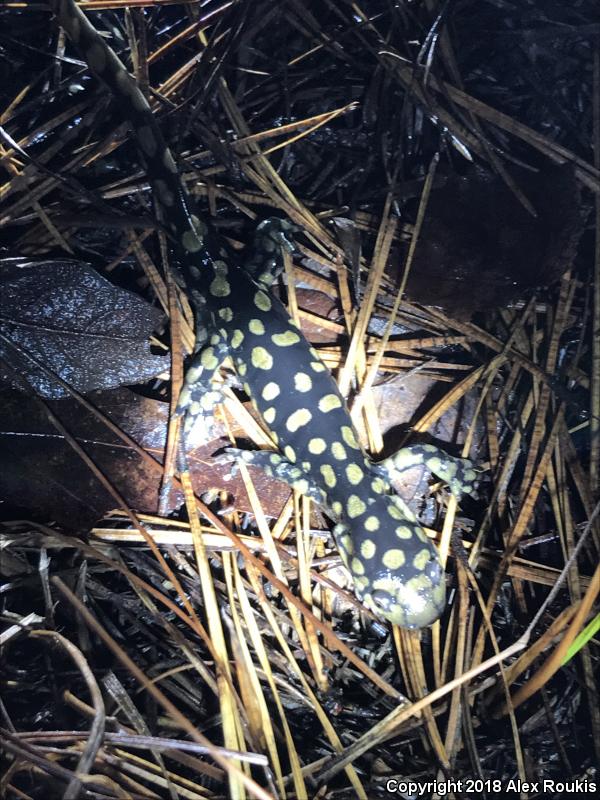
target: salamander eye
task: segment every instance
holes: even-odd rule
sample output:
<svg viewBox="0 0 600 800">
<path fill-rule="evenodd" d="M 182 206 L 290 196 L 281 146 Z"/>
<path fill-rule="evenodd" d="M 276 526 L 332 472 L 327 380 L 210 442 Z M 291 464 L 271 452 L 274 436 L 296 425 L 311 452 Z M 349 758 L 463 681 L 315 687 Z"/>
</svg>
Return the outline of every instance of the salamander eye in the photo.
<svg viewBox="0 0 600 800">
<path fill-rule="evenodd" d="M 393 602 L 392 596 L 386 591 L 380 589 L 376 589 L 372 592 L 371 597 L 373 602 L 382 613 L 389 612 Z"/>
</svg>

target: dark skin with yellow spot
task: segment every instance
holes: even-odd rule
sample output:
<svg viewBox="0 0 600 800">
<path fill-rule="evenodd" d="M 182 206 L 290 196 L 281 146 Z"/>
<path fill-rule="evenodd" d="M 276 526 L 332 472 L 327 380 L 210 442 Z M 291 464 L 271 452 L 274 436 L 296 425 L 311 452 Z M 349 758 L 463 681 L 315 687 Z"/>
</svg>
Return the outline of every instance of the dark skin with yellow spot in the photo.
<svg viewBox="0 0 600 800">
<path fill-rule="evenodd" d="M 180 179 L 177 168 L 144 96 L 127 70 L 71 0 L 52 0 L 52 7 L 62 27 L 93 73 L 111 89 L 132 129 L 179 266 L 180 274 L 196 313 L 197 349 L 179 403 L 179 412 L 185 415 L 188 430 L 214 405 L 216 395 L 210 381 L 225 358 L 230 355 L 245 386 L 283 456 L 272 459 L 263 453 L 243 455 L 243 459 L 300 489 L 322 505 L 336 523 L 334 533 L 342 558 L 353 575 L 356 593 L 368 607 L 395 624 L 414 628 L 431 624 L 440 615 L 445 603 L 445 580 L 435 550 L 409 510 L 404 507 L 392 491 L 389 478 L 416 462 L 432 468 L 449 482 L 452 492 L 471 491 L 475 476 L 470 463 L 421 446 L 400 451 L 401 457 L 376 466 L 360 448 L 348 411 L 332 377 L 281 304 L 268 290 L 281 261 L 281 246 L 292 249 L 285 223 L 262 223 L 256 236 L 261 250 L 242 267 L 208 225 L 202 223 Z"/>
</svg>

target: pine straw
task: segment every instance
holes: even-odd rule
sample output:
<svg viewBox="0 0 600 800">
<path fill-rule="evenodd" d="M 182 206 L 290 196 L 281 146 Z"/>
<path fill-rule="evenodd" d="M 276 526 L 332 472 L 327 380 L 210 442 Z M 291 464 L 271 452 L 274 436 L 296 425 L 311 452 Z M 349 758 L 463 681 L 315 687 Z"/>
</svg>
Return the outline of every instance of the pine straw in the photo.
<svg viewBox="0 0 600 800">
<path fill-rule="evenodd" d="M 571 163 L 582 186 L 594 192 L 596 231 L 600 226 L 600 61 L 594 50 L 593 164 L 567 140 L 555 140 L 468 94 L 447 29 L 442 28 L 439 60 L 428 63 L 425 83 L 360 7 L 332 4 L 339 21 L 339 41 L 319 34 L 319 23 L 297 2 L 262 7 L 271 26 L 288 25 L 306 46 L 287 66 L 306 70 L 286 87 L 292 102 L 306 81 L 311 101 L 329 110 L 280 125 L 259 124 L 278 95 L 277 78 L 264 74 L 260 93 L 232 92 L 236 74 L 214 74 L 203 90 L 212 152 L 193 150 L 184 112 L 196 102 L 198 64 L 189 52 L 204 51 L 201 67 L 221 69 L 241 33 L 265 45 L 258 20 L 248 10 L 214 6 L 202 21 L 191 6 L 191 23 L 157 39 L 152 19 L 132 11 L 127 26 L 140 80 L 148 79 L 148 66 L 171 57 L 152 96 L 157 113 L 170 109 L 188 147 L 177 146 L 187 185 L 216 214 L 217 207 L 256 220 L 269 205 L 306 231 L 298 242 L 312 262 L 287 264 L 289 312 L 303 325 L 309 319 L 331 333 L 331 345 L 317 348 L 350 400 L 352 413 L 373 455 L 384 450 L 384 422 L 378 413 L 377 380 L 381 372 L 403 376 L 417 372 L 438 379 L 439 392 L 410 422 L 413 435 L 430 433 L 448 410 L 457 409 L 462 453 L 473 456 L 481 473 L 481 504 L 467 507 L 474 520 L 457 519 L 457 502 L 438 491 L 435 536 L 455 589 L 443 619 L 426 632 L 387 631 L 356 600 L 344 580 L 331 538 L 306 499 L 293 494 L 275 519 L 241 466 L 254 521 L 251 531 L 235 509 L 216 511 L 195 494 L 188 473 L 176 470 L 177 424 L 172 419 L 164 465 L 74 391 L 70 394 L 121 438 L 165 482 L 183 487 L 187 521 L 137 514 L 42 398 L 49 419 L 92 475 L 111 493 L 117 510 L 84 541 L 50 526 L 24 520 L 5 522 L 5 633 L 10 694 L 2 711 L 5 749 L 11 758 L 2 782 L 7 797 L 79 796 L 165 798 L 383 796 L 386 779 L 579 777 L 600 753 L 600 707 L 593 669 L 599 643 L 593 639 L 559 672 L 566 650 L 593 614 L 600 586 L 597 490 L 600 458 L 600 236 L 592 261 L 568 270 L 559 286 L 468 323 L 402 299 L 439 157 L 423 159 L 421 175 L 429 171 L 413 226 L 399 226 L 394 179 L 376 200 L 339 161 L 327 183 L 359 193 L 355 221 L 364 238 L 361 265 L 367 282 L 357 309 L 343 251 L 323 221 L 345 211 L 330 192 L 293 190 L 276 168 L 277 154 L 353 110 L 334 72 L 315 89 L 315 78 L 334 64 L 365 83 L 385 77 L 390 92 L 421 104 L 455 142 L 507 175 L 498 143 L 521 159 L 533 148 L 554 162 Z M 142 203 L 144 179 L 120 156 L 125 128 L 107 129 L 97 87 L 82 96 L 61 94 L 60 106 L 35 125 L 30 108 L 46 79 L 31 66 L 30 84 L 6 99 L 1 119 L 16 146 L 4 137 L 1 155 L 9 179 L 0 188 L 1 218 L 20 252 L 44 254 L 52 247 L 75 254 L 84 240 L 69 207 L 63 215 L 58 188 L 79 199 L 88 213 L 115 219 L 114 208 L 126 208 L 127 239 L 118 254 L 106 249 L 107 270 L 116 272 L 132 256 L 170 319 L 172 399 L 183 381 L 183 353 L 193 346 L 192 316 L 169 276 L 167 243 L 158 248 L 152 222 L 143 231 L 130 210 Z M 343 312 L 337 322 L 298 307 L 293 286 L 298 279 L 337 300 Z M 269 446 L 269 437 L 229 388 L 222 413 L 227 426 L 237 422 L 257 447 Z M 119 159 L 119 176 L 86 191 L 86 174 L 109 155 Z M 384 274 L 392 246 L 410 240 L 399 288 Z M 419 15 L 406 17 L 405 43 L 427 31 Z M 459 530 L 469 560 L 452 556 L 452 530 Z M 358 69 L 351 50 L 360 43 L 370 58 Z M 94 2 L 97 9 L 167 4 Z M 582 745 L 579 752 L 562 739 L 575 726 Z M 64 124 L 82 114 L 85 123 L 67 133 Z M 378 335 L 368 326 L 374 316 L 387 322 Z M 565 707 L 564 698 L 585 708 L 583 716 Z M 461 417 L 468 398 L 476 405 L 471 417 Z M 366 144 L 363 164 L 380 152 Z M 236 228 L 225 232 L 239 246 Z M 537 728 L 525 723 L 539 713 Z M 410 333 L 397 338 L 398 324 Z"/>
</svg>

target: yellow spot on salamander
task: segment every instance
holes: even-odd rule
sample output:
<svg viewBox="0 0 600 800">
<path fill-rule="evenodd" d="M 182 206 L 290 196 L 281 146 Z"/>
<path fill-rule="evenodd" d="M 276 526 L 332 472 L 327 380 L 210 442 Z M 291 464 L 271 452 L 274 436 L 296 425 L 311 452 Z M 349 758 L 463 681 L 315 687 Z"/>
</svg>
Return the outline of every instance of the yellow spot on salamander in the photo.
<svg viewBox="0 0 600 800">
<path fill-rule="evenodd" d="M 300 372 L 295 374 L 294 381 L 295 389 L 300 392 L 309 392 L 312 388 L 312 381 L 309 375 L 305 373 Z"/>
<path fill-rule="evenodd" d="M 426 460 L 426 464 L 428 468 L 435 474 L 443 470 L 441 461 L 439 457 L 433 457 Z"/>
<path fill-rule="evenodd" d="M 401 511 L 394 505 L 390 504 L 388 507 L 388 514 L 393 518 L 397 520 L 402 520 L 404 517 Z"/>
<path fill-rule="evenodd" d="M 357 495 L 350 495 L 347 500 L 347 513 L 350 518 L 356 518 L 366 511 L 366 506 L 362 499 Z"/>
<path fill-rule="evenodd" d="M 265 385 L 262 391 L 262 396 L 265 401 L 270 401 L 277 397 L 280 393 L 280 388 L 278 384 L 274 382 L 270 382 Z"/>
<path fill-rule="evenodd" d="M 429 549 L 423 548 L 413 559 L 413 563 L 414 567 L 420 571 L 424 570 L 427 565 L 431 559 L 431 553 Z"/>
<path fill-rule="evenodd" d="M 197 382 L 201 376 L 204 369 L 200 364 L 196 366 L 190 367 L 186 374 L 185 379 L 187 385 L 193 384 Z"/>
<path fill-rule="evenodd" d="M 296 455 L 295 451 L 291 446 L 287 445 L 284 449 L 284 453 L 287 459 L 291 462 L 295 462 L 296 460 Z"/>
<path fill-rule="evenodd" d="M 223 275 L 218 274 L 210 284 L 209 287 L 209 291 L 212 296 L 219 297 L 227 297 L 231 292 L 231 288 L 229 283 Z"/>
<path fill-rule="evenodd" d="M 376 549 L 376 544 L 372 540 L 368 539 L 362 542 L 360 548 L 360 553 L 362 557 L 366 559 L 371 559 L 375 555 Z"/>
<path fill-rule="evenodd" d="M 265 422 L 270 426 L 274 421 L 276 417 L 276 409 L 272 407 L 269 408 L 264 411 L 263 416 Z"/>
<path fill-rule="evenodd" d="M 342 444 L 336 441 L 332 443 L 331 448 L 332 455 L 338 460 L 342 461 L 346 459 L 346 452 Z"/>
<path fill-rule="evenodd" d="M 296 332 L 292 331 L 287 331 L 283 333 L 274 334 L 271 338 L 274 344 L 282 347 L 294 345 L 300 341 L 300 337 Z"/>
<path fill-rule="evenodd" d="M 325 464 L 320 466 L 320 471 L 322 475 L 326 485 L 330 488 L 335 487 L 336 483 L 336 478 L 335 473 L 333 469 L 330 465 Z"/>
<path fill-rule="evenodd" d="M 396 570 L 405 564 L 405 555 L 402 550 L 392 548 L 383 553 L 382 562 L 387 569 Z"/>
<path fill-rule="evenodd" d="M 206 224 L 202 221 L 193 213 L 190 217 L 191 224 L 193 229 L 196 233 L 199 238 L 203 239 L 207 232 L 207 228 Z M 216 266 L 221 264 L 221 271 L 227 274 L 227 265 L 223 262 L 214 262 Z"/>
<path fill-rule="evenodd" d="M 423 462 L 423 454 L 417 450 L 413 449 L 403 448 L 394 455 L 391 459 L 394 465 L 397 469 L 402 470 L 407 467 L 420 464 Z"/>
<path fill-rule="evenodd" d="M 325 395 L 319 400 L 318 407 L 321 412 L 326 413 L 342 406 L 340 398 L 334 393 Z"/>
<path fill-rule="evenodd" d="M 407 540 L 412 538 L 413 532 L 410 526 L 403 525 L 396 527 L 395 532 L 397 536 L 401 539 Z"/>
<path fill-rule="evenodd" d="M 355 557 L 352 560 L 350 566 L 351 572 L 355 575 L 359 575 L 359 576 L 363 575 L 365 571 L 364 566 L 359 559 Z"/>
<path fill-rule="evenodd" d="M 240 346 L 244 339 L 244 334 L 242 330 L 236 329 L 233 333 L 231 337 L 231 347 L 236 348 Z"/>
<path fill-rule="evenodd" d="M 429 592 L 432 590 L 432 583 L 428 576 L 424 573 L 420 573 L 420 574 L 410 579 L 407 585 L 417 594 L 424 591 Z"/>
<path fill-rule="evenodd" d="M 182 235 L 181 239 L 181 243 L 184 249 L 188 252 L 195 252 L 199 251 L 202 247 L 202 242 L 195 231 L 193 229 L 189 229 Z"/>
<path fill-rule="evenodd" d="M 311 367 L 314 372 L 322 372 L 326 370 L 326 368 L 324 364 L 320 361 L 311 361 L 310 364 Z"/>
<path fill-rule="evenodd" d="M 340 548 L 344 549 L 347 553 L 352 554 L 354 551 L 354 546 L 352 538 L 349 534 L 343 534 L 339 540 L 339 544 Z"/>
<path fill-rule="evenodd" d="M 270 310 L 272 306 L 271 300 L 267 294 L 264 291 L 260 290 L 255 293 L 254 299 L 254 305 L 262 311 L 266 312 Z"/>
<path fill-rule="evenodd" d="M 233 318 L 233 311 L 230 307 L 225 307 L 218 310 L 218 316 L 222 319 L 227 322 L 231 322 Z"/>
<path fill-rule="evenodd" d="M 179 408 L 183 409 L 188 405 L 191 397 L 191 392 L 190 387 L 185 385 L 179 395 L 178 404 Z"/>
<path fill-rule="evenodd" d="M 346 468 L 346 474 L 349 481 L 353 485 L 357 485 L 363 480 L 364 474 L 360 467 L 356 464 L 349 464 Z"/>
<path fill-rule="evenodd" d="M 333 501 L 331 505 L 331 507 L 334 513 L 339 516 L 341 515 L 343 511 L 343 507 L 341 502 L 339 501 Z"/>
<path fill-rule="evenodd" d="M 219 362 L 216 356 L 212 347 L 209 347 L 202 352 L 201 359 L 201 364 L 207 369 L 211 370 L 215 370 L 218 366 Z"/>
<path fill-rule="evenodd" d="M 384 481 L 380 478 L 375 478 L 371 483 L 371 488 L 374 493 L 379 494 L 383 494 L 385 490 L 385 486 Z"/>
<path fill-rule="evenodd" d="M 348 446 L 354 449 L 360 449 L 359 445 L 354 432 L 350 426 L 345 425 L 341 427 L 341 434 L 343 439 Z"/>
<path fill-rule="evenodd" d="M 208 392 L 203 395 L 200 402 L 203 408 L 207 410 L 211 410 L 220 400 L 220 396 L 218 392 Z"/>
<path fill-rule="evenodd" d="M 258 369 L 270 370 L 273 365 L 273 359 L 269 352 L 264 347 L 257 346 L 252 349 L 251 360 L 254 367 Z"/>
<path fill-rule="evenodd" d="M 378 517 L 372 515 L 367 517 L 364 523 L 365 529 L 370 532 L 373 532 L 379 529 L 380 525 L 380 521 Z"/>
<path fill-rule="evenodd" d="M 302 408 L 292 413 L 287 420 L 286 427 L 290 432 L 294 432 L 309 422 L 312 417 L 312 415 L 308 409 Z"/>
<path fill-rule="evenodd" d="M 256 335 L 262 335 L 265 333 L 265 329 L 264 325 L 262 321 L 258 319 L 251 319 L 248 325 L 250 332 Z"/>
<path fill-rule="evenodd" d="M 314 438 L 309 441 L 308 445 L 308 449 L 311 454 L 318 455 L 324 452 L 326 448 L 326 443 L 324 439 L 320 438 Z"/>
<path fill-rule="evenodd" d="M 304 479 L 301 479 L 294 481 L 293 486 L 294 489 L 301 494 L 306 495 L 310 489 L 308 480 Z"/>
</svg>

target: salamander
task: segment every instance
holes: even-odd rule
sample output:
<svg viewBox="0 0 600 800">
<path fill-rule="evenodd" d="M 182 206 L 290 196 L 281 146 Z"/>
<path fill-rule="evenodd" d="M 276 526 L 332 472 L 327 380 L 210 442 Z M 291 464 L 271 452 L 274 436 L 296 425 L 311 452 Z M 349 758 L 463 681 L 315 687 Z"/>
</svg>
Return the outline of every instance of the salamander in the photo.
<svg viewBox="0 0 600 800">
<path fill-rule="evenodd" d="M 445 577 L 434 547 L 413 514 L 392 488 L 392 481 L 405 469 L 420 463 L 448 483 L 451 493 L 472 492 L 476 474 L 470 461 L 453 457 L 429 444 L 406 447 L 377 464 L 362 449 L 343 397 L 328 370 L 285 308 L 269 289 L 282 265 L 281 248 L 294 249 L 289 235 L 295 228 L 285 221 L 267 220 L 258 226 L 256 253 L 242 264 L 197 212 L 179 176 L 177 166 L 144 95 L 121 61 L 71 0 L 51 0 L 58 21 L 93 73 L 110 88 L 131 126 L 186 287 L 196 318 L 196 347 L 178 403 L 178 413 L 185 415 L 187 429 L 208 416 L 220 398 L 212 379 L 224 360 L 230 357 L 252 403 L 270 433 L 275 450 L 231 451 L 228 456 L 259 468 L 316 501 L 334 522 L 333 535 L 343 562 L 351 574 L 356 595 L 369 609 L 392 623 L 409 628 L 431 625 L 440 615 L 445 605 Z"/>
</svg>

